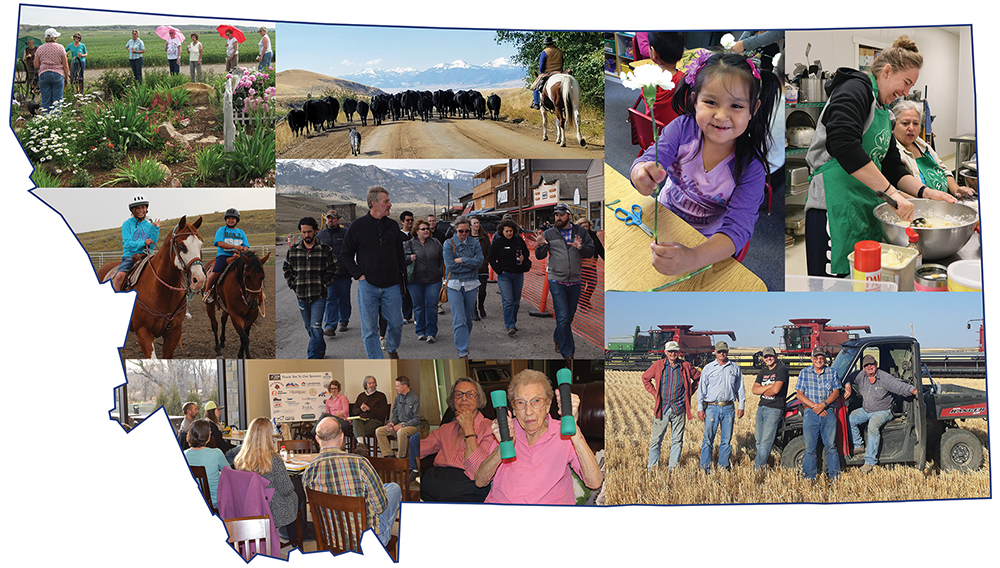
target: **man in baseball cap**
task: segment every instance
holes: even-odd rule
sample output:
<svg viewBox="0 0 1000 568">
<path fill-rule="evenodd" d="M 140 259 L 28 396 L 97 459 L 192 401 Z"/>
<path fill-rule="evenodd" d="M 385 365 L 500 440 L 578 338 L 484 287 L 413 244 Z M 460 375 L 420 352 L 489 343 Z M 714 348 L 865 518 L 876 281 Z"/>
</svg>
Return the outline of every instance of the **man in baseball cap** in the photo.
<svg viewBox="0 0 1000 568">
<path fill-rule="evenodd" d="M 876 360 L 872 355 L 865 355 L 862 360 L 863 372 L 856 372 L 849 376 L 845 385 L 845 398 L 849 399 L 855 391 L 862 396 L 862 407 L 855 409 L 849 417 L 852 444 L 854 448 L 853 454 L 865 453 L 865 465 L 860 469 L 864 473 L 870 472 L 878 462 L 878 452 L 880 444 L 881 427 L 892 418 L 892 407 L 895 395 L 907 397 L 918 395 L 918 390 L 911 385 L 897 379 L 885 371 L 880 369 Z M 867 447 L 861 436 L 859 425 L 867 422 Z"/>
<path fill-rule="evenodd" d="M 802 370 L 798 376 L 796 397 L 805 408 L 802 409 L 805 452 L 803 463 L 803 473 L 806 479 L 813 480 L 817 477 L 817 457 L 816 452 L 817 440 L 821 438 L 825 449 L 828 475 L 831 480 L 836 480 L 840 473 L 840 462 L 835 443 L 836 427 L 836 410 L 829 407 L 840 397 L 840 379 L 835 369 L 825 367 L 827 353 L 825 347 L 817 346 L 812 351 L 812 366 Z"/>
<path fill-rule="evenodd" d="M 572 361 L 575 351 L 575 344 L 572 329 L 572 325 L 582 289 L 582 259 L 594 257 L 595 248 L 591 237 L 585 229 L 570 222 L 571 214 L 566 204 L 558 203 L 554 209 L 555 224 L 536 236 L 536 259 L 542 260 L 548 257 L 547 275 L 556 325 L 553 338 L 556 348 L 567 362 Z"/>
<path fill-rule="evenodd" d="M 698 388 L 697 405 L 699 419 L 704 421 L 704 432 L 700 465 L 706 474 L 710 473 L 715 434 L 721 429 L 718 459 L 718 466 L 723 469 L 729 469 L 729 461 L 731 453 L 731 440 L 735 419 L 743 417 L 745 402 L 745 393 L 742 374 L 740 367 L 728 359 L 729 345 L 724 341 L 720 341 L 715 344 L 716 360 L 705 366 L 702 371 L 702 379 Z"/>
<path fill-rule="evenodd" d="M 664 346 L 665 357 L 653 363 L 642 375 L 643 387 L 655 397 L 654 417 L 649 445 L 648 470 L 658 465 L 662 441 L 669 424 L 671 431 L 671 447 L 667 471 L 672 471 L 677 467 L 681 453 L 686 420 L 691 419 L 690 399 L 693 392 L 697 389 L 701 372 L 681 357 L 680 348 L 677 342 L 671 341 Z"/>
<path fill-rule="evenodd" d="M 754 462 L 754 468 L 760 470 L 766 466 L 784 410 L 788 386 L 788 373 L 786 365 L 778 363 L 776 352 L 771 346 L 763 348 L 762 357 L 764 365 L 758 374 L 752 389 L 752 393 L 760 396 L 756 417 L 755 434 L 757 450 Z"/>
</svg>

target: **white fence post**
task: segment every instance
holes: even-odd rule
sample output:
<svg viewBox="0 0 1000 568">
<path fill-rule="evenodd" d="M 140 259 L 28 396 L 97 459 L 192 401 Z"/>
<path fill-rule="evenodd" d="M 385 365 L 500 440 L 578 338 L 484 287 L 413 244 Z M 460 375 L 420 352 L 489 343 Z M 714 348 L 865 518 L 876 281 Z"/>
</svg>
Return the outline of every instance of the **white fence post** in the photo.
<svg viewBox="0 0 1000 568">
<path fill-rule="evenodd" d="M 230 152 L 234 150 L 234 141 L 236 132 L 234 119 L 233 94 L 235 77 L 231 77 L 225 83 L 224 87 L 223 102 L 223 121 L 224 147 L 226 152 Z"/>
</svg>

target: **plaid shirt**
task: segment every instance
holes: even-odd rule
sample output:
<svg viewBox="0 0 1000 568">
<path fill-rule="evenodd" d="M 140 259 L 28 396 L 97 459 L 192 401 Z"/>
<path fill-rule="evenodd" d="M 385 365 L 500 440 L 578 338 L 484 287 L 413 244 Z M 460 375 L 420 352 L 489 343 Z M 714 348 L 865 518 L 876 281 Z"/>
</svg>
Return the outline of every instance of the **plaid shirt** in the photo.
<svg viewBox="0 0 1000 568">
<path fill-rule="evenodd" d="M 315 239 L 312 249 L 307 249 L 301 241 L 289 250 L 283 265 L 283 272 L 289 288 L 295 292 L 298 299 L 303 302 L 310 303 L 327 296 L 327 289 L 334 281 L 336 273 L 336 262 L 332 247 Z"/>
<path fill-rule="evenodd" d="M 365 457 L 345 452 L 338 448 L 329 447 L 322 449 L 318 457 L 305 468 L 302 481 L 305 487 L 324 492 L 343 496 L 364 497 L 366 501 L 368 524 L 378 535 L 379 527 L 377 517 L 388 505 L 388 499 L 382 482 L 371 464 Z"/>
<path fill-rule="evenodd" d="M 836 371 L 830 367 L 824 367 L 822 374 L 818 374 L 812 366 L 808 366 L 799 373 L 796 384 L 796 390 L 803 393 L 810 400 L 815 403 L 824 402 L 834 390 L 839 390 L 842 386 Z"/>
</svg>

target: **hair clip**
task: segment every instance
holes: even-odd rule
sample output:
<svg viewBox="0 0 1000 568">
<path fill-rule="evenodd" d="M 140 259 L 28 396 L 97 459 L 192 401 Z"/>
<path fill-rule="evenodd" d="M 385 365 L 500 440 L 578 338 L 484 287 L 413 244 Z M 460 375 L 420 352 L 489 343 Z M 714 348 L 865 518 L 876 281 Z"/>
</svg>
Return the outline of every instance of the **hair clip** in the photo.
<svg viewBox="0 0 1000 568">
<path fill-rule="evenodd" d="M 688 66 L 685 72 L 685 82 L 691 87 L 695 87 L 696 78 L 697 74 L 700 70 L 711 57 L 712 53 L 706 50 L 702 50 L 698 55 Z"/>
<path fill-rule="evenodd" d="M 750 67 L 753 75 L 756 79 L 760 80 L 761 76 L 759 71 L 757 67 L 751 58 L 747 58 L 746 60 Z"/>
</svg>

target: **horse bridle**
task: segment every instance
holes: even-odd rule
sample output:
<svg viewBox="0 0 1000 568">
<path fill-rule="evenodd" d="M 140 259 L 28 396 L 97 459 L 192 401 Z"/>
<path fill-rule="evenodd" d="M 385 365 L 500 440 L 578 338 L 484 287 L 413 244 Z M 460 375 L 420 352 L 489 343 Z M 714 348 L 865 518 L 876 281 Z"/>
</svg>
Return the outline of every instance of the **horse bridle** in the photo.
<svg viewBox="0 0 1000 568">
<path fill-rule="evenodd" d="M 187 281 L 190 282 L 190 272 L 192 267 L 196 265 L 204 266 L 201 257 L 197 256 L 190 261 L 178 267 L 184 275 L 188 276 Z M 176 287 L 169 284 L 162 280 L 156 272 L 152 264 L 148 265 L 155 278 L 164 286 L 173 291 L 178 291 L 187 293 L 190 292 L 190 283 L 183 287 Z M 176 259 L 180 259 L 180 252 L 176 242 L 178 236 L 176 227 L 171 231 L 170 244 L 170 250 L 172 258 Z M 175 266 L 177 264 L 175 259 Z"/>
</svg>

